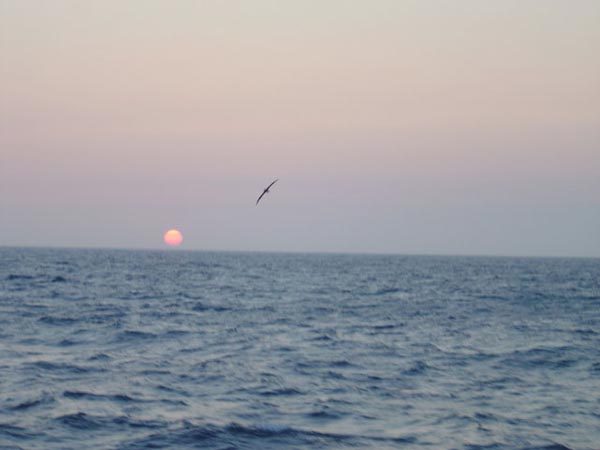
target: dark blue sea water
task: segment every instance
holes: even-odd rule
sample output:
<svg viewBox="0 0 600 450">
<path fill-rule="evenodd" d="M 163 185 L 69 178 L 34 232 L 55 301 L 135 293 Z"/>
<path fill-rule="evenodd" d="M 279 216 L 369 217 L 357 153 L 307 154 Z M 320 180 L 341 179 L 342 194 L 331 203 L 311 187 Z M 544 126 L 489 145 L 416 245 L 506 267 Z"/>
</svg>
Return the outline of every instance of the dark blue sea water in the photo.
<svg viewBox="0 0 600 450">
<path fill-rule="evenodd" d="M 490 449 L 600 449 L 600 259 L 560 259 L 274 254 L 0 248 L 0 449 Z"/>
</svg>

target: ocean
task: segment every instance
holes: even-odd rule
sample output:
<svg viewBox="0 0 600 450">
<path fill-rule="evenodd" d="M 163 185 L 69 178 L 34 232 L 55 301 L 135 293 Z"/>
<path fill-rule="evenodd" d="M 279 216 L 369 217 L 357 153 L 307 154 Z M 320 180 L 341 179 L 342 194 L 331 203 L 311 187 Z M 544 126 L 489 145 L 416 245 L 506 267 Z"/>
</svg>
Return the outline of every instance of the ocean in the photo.
<svg viewBox="0 0 600 450">
<path fill-rule="evenodd" d="M 600 450 L 600 259 L 360 255 L 0 248 L 0 449 L 484 449 Z"/>
</svg>

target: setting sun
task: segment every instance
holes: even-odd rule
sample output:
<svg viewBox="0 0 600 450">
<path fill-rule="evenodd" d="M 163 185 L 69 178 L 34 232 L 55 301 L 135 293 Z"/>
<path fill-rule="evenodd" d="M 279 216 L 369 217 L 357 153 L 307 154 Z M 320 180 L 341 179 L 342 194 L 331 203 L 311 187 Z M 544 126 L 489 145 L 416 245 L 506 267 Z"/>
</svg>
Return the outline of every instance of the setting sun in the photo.
<svg viewBox="0 0 600 450">
<path fill-rule="evenodd" d="M 171 246 L 177 246 L 181 244 L 183 240 L 183 237 L 181 232 L 176 229 L 170 229 L 164 234 L 163 238 L 165 243 Z"/>
</svg>

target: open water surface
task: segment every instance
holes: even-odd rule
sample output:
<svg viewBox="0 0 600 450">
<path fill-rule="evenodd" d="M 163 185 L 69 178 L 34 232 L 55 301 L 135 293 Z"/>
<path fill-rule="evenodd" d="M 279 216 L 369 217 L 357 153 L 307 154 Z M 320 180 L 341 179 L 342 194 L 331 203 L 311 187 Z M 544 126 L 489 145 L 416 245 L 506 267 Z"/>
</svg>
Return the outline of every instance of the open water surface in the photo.
<svg viewBox="0 0 600 450">
<path fill-rule="evenodd" d="M 0 449 L 468 449 L 600 449 L 600 259 L 563 259 L 183 252 L 0 248 Z"/>
</svg>

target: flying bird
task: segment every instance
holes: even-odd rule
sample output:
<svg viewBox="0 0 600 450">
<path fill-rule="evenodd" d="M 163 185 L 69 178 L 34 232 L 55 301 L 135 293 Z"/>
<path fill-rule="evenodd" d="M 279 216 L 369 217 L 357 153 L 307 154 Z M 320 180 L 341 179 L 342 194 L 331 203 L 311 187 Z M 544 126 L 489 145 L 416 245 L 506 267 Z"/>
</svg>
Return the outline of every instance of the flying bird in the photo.
<svg viewBox="0 0 600 450">
<path fill-rule="evenodd" d="M 256 202 L 256 204 L 257 206 L 259 202 L 265 194 L 269 193 L 269 189 L 279 180 L 277 179 L 275 179 L 269 186 L 265 188 L 261 195 L 259 196 Z"/>
</svg>

